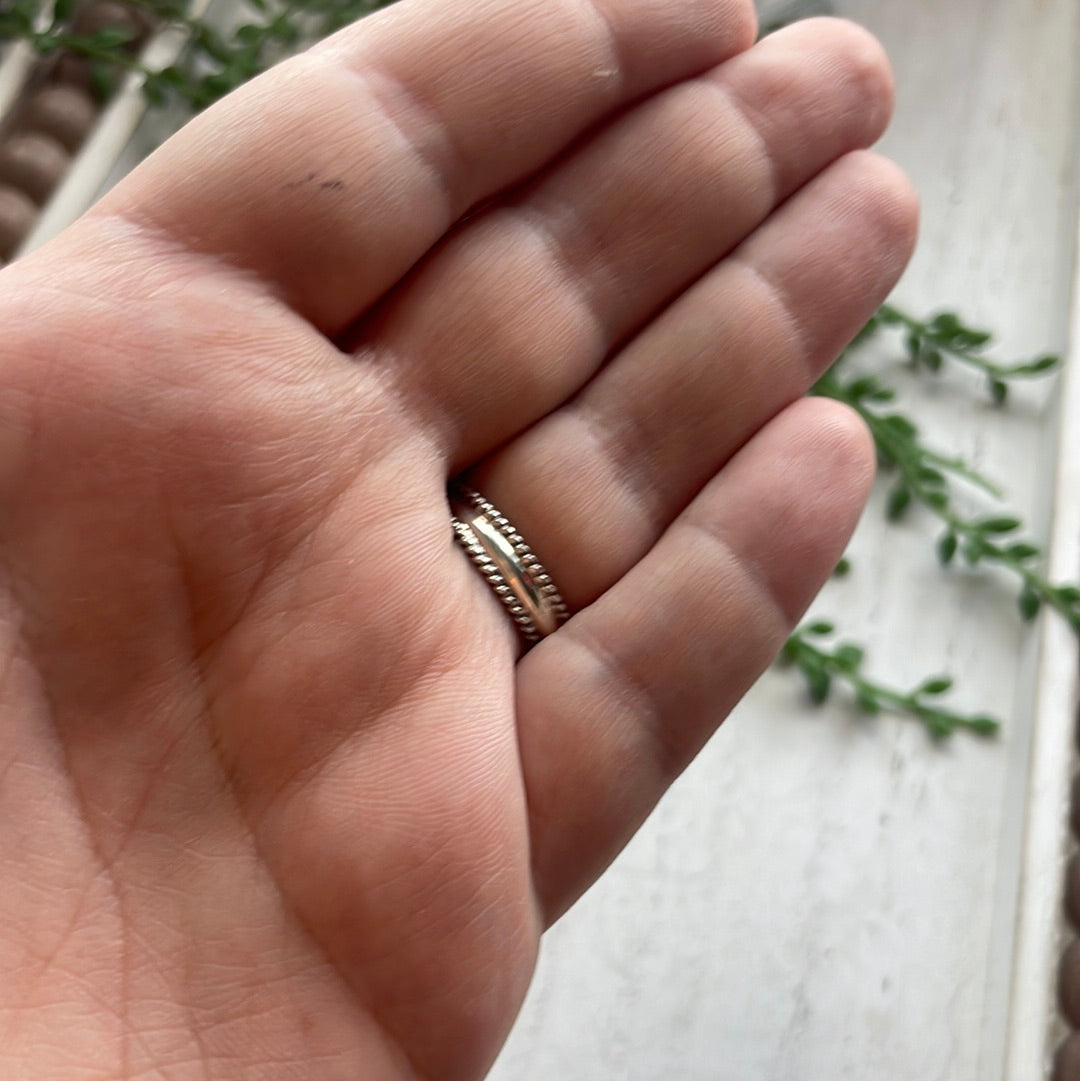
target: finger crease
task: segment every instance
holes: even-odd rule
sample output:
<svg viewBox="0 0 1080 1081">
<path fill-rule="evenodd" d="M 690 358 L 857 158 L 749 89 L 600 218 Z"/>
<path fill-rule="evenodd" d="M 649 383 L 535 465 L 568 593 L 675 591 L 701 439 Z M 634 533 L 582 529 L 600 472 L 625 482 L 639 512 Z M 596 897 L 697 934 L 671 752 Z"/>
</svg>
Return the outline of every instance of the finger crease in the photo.
<svg viewBox="0 0 1080 1081">
<path fill-rule="evenodd" d="M 649 535 L 657 535 L 671 523 L 666 501 L 654 480 L 654 462 L 650 454 L 641 452 L 655 443 L 656 434 L 646 428 L 640 412 L 633 408 L 626 408 L 612 416 L 594 407 L 584 397 L 570 405 L 593 442 L 599 446 L 603 460 L 610 463 L 615 480 L 627 495 L 645 524 Z"/>
<path fill-rule="evenodd" d="M 775 632 L 781 638 L 787 635 L 787 630 L 794 621 L 794 613 L 790 614 L 775 589 L 761 562 L 748 553 L 739 551 L 716 530 L 688 515 L 679 525 L 703 538 L 714 552 L 714 560 L 726 566 L 730 566 L 745 580 L 754 596 L 763 602 L 772 623 L 776 623 Z M 763 605 L 755 604 L 751 606 L 755 615 L 761 616 Z M 715 574 L 707 574 L 705 579 L 715 579 Z"/>
<path fill-rule="evenodd" d="M 786 339 L 794 343 L 793 347 L 810 381 L 816 380 L 818 372 L 813 361 L 815 353 L 811 334 L 804 319 L 798 315 L 798 307 L 793 301 L 788 291 L 774 278 L 752 260 L 734 253 L 729 260 L 735 268 L 744 272 L 765 295 L 765 303 L 773 310 L 769 315 L 760 317 L 762 324 L 775 319 L 783 323 Z"/>
<path fill-rule="evenodd" d="M 582 620 L 578 625 L 571 623 L 566 629 L 574 631 L 565 641 L 581 649 L 598 670 L 600 681 L 610 687 L 610 694 L 618 700 L 621 708 L 636 723 L 638 731 L 648 739 L 651 750 L 648 759 L 657 764 L 659 776 L 665 780 L 678 774 L 676 747 L 669 738 L 662 711 L 654 693 L 634 671 L 634 666 L 621 661 L 596 635 L 587 630 Z"/>
<path fill-rule="evenodd" d="M 363 67 L 347 61 L 346 68 L 360 79 L 381 115 L 396 133 L 411 155 L 431 177 L 444 199 L 447 225 L 451 224 L 472 203 L 473 195 L 453 178 L 466 178 L 470 173 L 464 150 L 458 143 L 452 127 L 435 104 L 423 96 L 417 88 L 384 69 Z"/>
<path fill-rule="evenodd" d="M 584 315 L 593 332 L 593 340 L 600 342 L 600 355 L 593 358 L 593 368 L 600 364 L 610 348 L 614 334 L 614 328 L 601 310 L 598 298 L 602 295 L 615 295 L 614 282 L 609 260 L 603 255 L 605 243 L 597 236 L 585 217 L 573 205 L 565 204 L 559 208 L 564 214 L 553 213 L 551 209 L 540 209 L 530 204 L 521 204 L 510 211 L 518 222 L 538 239 L 549 254 L 558 274 Z M 573 257 L 573 250 L 584 250 L 599 253 L 594 260 Z M 561 220 L 557 227 L 554 221 L 556 215 Z"/>
<path fill-rule="evenodd" d="M 743 98 L 720 78 L 706 76 L 701 80 L 722 99 L 727 107 L 734 113 L 745 129 L 758 145 L 760 157 L 765 169 L 764 183 L 768 185 L 768 199 L 765 204 L 774 208 L 782 200 L 786 186 L 782 184 L 779 165 L 770 147 L 770 143 L 752 109 Z"/>
</svg>

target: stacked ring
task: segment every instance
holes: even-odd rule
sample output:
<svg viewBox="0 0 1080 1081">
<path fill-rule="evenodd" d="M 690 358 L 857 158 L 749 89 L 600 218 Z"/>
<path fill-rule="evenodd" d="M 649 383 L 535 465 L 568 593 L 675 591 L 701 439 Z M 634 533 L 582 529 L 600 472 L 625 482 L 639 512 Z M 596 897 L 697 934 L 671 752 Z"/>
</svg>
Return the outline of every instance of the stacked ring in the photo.
<svg viewBox="0 0 1080 1081">
<path fill-rule="evenodd" d="M 521 536 L 505 516 L 475 490 L 456 482 L 449 489 L 452 526 L 455 538 L 506 608 L 525 641 L 531 645 L 552 633 L 568 618 L 569 612 L 550 576 Z"/>
</svg>

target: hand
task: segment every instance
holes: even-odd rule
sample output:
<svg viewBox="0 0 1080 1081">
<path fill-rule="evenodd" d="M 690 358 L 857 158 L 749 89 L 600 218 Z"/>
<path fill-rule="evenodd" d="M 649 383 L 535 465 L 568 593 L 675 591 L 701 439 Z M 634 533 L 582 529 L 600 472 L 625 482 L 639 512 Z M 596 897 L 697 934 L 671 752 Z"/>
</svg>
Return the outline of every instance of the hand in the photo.
<svg viewBox="0 0 1080 1081">
<path fill-rule="evenodd" d="M 0 1076 L 26 1080 L 479 1079 L 496 1054 L 526 990 L 541 932 L 596 878 L 775 652 L 840 555 L 871 481 L 873 450 L 857 419 L 833 403 L 800 397 L 891 288 L 913 245 L 914 198 L 894 166 L 861 150 L 879 137 L 891 107 L 890 75 L 878 46 L 844 22 L 808 21 L 755 45 L 749 0 L 485 0 L 467 5 L 407 0 L 272 71 L 191 124 L 62 237 L 0 274 L 0 546 L 3 590 L 0 790 Z M 505 611 L 450 537 L 445 482 L 462 471 L 522 530 L 576 615 L 524 657 Z"/>
</svg>

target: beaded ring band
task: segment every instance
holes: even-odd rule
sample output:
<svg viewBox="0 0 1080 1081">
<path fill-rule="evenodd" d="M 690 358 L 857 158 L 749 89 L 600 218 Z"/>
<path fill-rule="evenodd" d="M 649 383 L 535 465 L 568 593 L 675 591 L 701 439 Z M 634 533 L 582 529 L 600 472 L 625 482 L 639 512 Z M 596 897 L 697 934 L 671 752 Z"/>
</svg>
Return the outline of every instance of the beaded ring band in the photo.
<svg viewBox="0 0 1080 1081">
<path fill-rule="evenodd" d="M 450 489 L 451 523 L 455 538 L 506 608 L 525 641 L 531 645 L 552 633 L 569 617 L 569 612 L 550 576 L 521 536 L 502 513 L 476 491 L 462 484 L 453 484 Z"/>
</svg>

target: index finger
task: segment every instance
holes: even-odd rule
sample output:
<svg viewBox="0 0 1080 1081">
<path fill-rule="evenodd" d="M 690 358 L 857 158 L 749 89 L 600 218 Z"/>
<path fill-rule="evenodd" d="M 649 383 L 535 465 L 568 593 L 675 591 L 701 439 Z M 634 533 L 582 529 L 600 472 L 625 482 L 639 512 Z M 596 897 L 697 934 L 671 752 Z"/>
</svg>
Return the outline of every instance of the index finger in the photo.
<svg viewBox="0 0 1080 1081">
<path fill-rule="evenodd" d="M 94 213 L 138 224 L 155 237 L 216 256 L 267 281 L 293 307 L 329 335 L 336 335 L 400 278 L 471 206 L 536 171 L 602 118 L 637 98 L 709 68 L 753 43 L 755 18 L 751 0 L 474 0 L 466 6 L 439 0 L 406 0 L 361 21 L 251 83 L 199 117 L 106 197 Z"/>
</svg>

